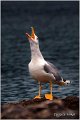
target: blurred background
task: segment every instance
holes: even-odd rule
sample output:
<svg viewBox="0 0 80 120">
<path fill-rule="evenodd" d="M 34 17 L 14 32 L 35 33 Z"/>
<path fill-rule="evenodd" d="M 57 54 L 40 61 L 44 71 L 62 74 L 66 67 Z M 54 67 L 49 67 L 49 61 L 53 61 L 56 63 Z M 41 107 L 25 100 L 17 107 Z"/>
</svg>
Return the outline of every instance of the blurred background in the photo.
<svg viewBox="0 0 80 120">
<path fill-rule="evenodd" d="M 77 1 L 65 2 L 67 1 L 51 1 L 53 2 L 45 1 L 46 2 L 40 1 L 34 1 L 36 2 L 30 1 L 18 1 L 13 2 L 9 1 L 2 1 L 1 4 L 1 99 L 2 103 L 7 102 L 17 101 L 25 99 L 31 99 L 38 94 L 38 83 L 30 77 L 28 70 L 28 62 L 29 64 L 31 58 L 30 49 L 29 43 L 25 35 L 26 32 L 31 33 L 31 26 L 35 27 L 36 34 L 39 38 L 40 48 L 43 55 L 45 59 L 53 63 L 59 70 L 61 75 L 66 79 L 72 80 L 70 85 L 65 87 L 65 86 L 61 87 L 61 91 L 58 90 L 58 85 L 53 85 L 53 94 L 58 97 L 63 98 L 67 96 L 76 95 L 74 96 L 79 96 L 79 2 Z M 48 83 L 43 85 L 42 95 L 43 94 L 50 92 L 49 88 L 49 84 Z"/>
</svg>

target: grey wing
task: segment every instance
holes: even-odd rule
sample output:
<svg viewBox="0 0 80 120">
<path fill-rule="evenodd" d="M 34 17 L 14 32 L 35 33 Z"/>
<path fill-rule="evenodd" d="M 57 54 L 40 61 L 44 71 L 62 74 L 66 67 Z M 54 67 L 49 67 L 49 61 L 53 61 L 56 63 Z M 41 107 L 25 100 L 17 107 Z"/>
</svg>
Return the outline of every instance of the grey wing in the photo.
<svg viewBox="0 0 80 120">
<path fill-rule="evenodd" d="M 44 65 L 44 68 L 45 72 L 52 74 L 54 74 L 52 75 L 56 78 L 54 79 L 60 82 L 62 79 L 60 75 L 59 76 L 59 71 L 58 70 L 52 63 L 48 62 L 46 62 L 48 63 Z"/>
</svg>

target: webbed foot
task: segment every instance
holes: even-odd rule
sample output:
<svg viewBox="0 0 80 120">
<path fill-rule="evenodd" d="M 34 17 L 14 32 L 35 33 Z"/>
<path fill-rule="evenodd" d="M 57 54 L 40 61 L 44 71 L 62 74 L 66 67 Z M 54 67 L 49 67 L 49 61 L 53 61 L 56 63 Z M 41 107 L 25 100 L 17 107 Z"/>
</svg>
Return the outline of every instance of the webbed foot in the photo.
<svg viewBox="0 0 80 120">
<path fill-rule="evenodd" d="M 45 94 L 45 98 L 51 100 L 53 100 L 53 95 L 51 94 Z"/>
<path fill-rule="evenodd" d="M 38 95 L 33 98 L 35 99 L 37 98 L 40 99 L 42 98 Z"/>
</svg>

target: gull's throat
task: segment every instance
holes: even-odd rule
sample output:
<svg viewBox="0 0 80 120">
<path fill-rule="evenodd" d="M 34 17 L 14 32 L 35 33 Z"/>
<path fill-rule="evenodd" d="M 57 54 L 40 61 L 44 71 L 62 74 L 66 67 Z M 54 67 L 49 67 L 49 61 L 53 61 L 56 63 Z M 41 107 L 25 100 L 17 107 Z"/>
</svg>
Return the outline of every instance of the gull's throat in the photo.
<svg viewBox="0 0 80 120">
<path fill-rule="evenodd" d="M 34 60 L 40 59 L 44 59 L 40 50 L 39 45 L 39 44 L 34 43 L 30 42 L 31 54 L 31 59 L 36 59 Z"/>
</svg>

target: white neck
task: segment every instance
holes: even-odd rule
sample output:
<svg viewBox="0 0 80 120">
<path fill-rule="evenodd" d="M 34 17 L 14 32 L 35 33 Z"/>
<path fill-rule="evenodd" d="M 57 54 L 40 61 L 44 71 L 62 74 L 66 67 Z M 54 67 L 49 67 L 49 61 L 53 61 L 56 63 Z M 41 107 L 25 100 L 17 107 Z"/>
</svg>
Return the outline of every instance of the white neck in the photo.
<svg viewBox="0 0 80 120">
<path fill-rule="evenodd" d="M 31 54 L 31 60 L 35 60 L 36 61 L 38 59 L 44 59 L 39 48 L 39 45 L 35 43 L 30 42 Z"/>
</svg>

